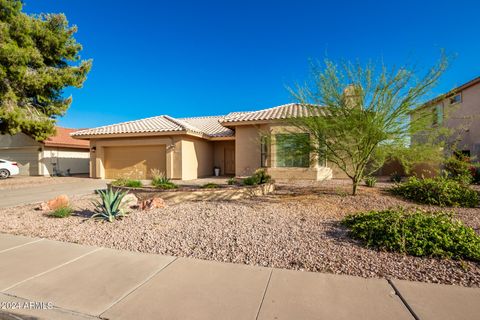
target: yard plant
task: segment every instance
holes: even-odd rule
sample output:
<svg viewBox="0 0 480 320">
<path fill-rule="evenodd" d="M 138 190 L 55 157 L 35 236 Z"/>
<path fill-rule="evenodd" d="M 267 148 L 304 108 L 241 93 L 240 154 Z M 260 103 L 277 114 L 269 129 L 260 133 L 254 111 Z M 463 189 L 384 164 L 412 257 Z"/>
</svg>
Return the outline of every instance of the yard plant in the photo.
<svg viewBox="0 0 480 320">
<path fill-rule="evenodd" d="M 253 175 L 244 179 L 243 182 L 244 185 L 258 185 L 268 183 L 272 180 L 270 175 L 268 175 L 264 169 L 259 169 L 255 171 Z"/>
<path fill-rule="evenodd" d="M 90 217 L 93 218 L 103 220 L 110 222 L 123 218 L 127 214 L 121 206 L 122 200 L 128 192 L 117 190 L 113 191 L 112 187 L 107 189 L 98 191 L 100 197 L 100 201 L 96 200 L 92 203 L 95 205 L 95 213 Z"/>
<path fill-rule="evenodd" d="M 124 178 L 119 178 L 121 179 L 114 180 L 111 184 L 115 186 L 121 186 L 125 187 L 138 188 L 142 187 L 142 182 L 139 180 Z"/>
<path fill-rule="evenodd" d="M 55 210 L 50 213 L 49 216 L 56 218 L 63 218 L 68 217 L 73 213 L 73 209 L 71 207 L 65 206 L 67 207 L 62 207 Z"/>
<path fill-rule="evenodd" d="M 374 187 L 377 181 L 377 179 L 375 177 L 371 176 L 367 176 L 366 178 L 365 176 L 364 182 L 365 180 L 365 185 L 368 187 Z"/>
<path fill-rule="evenodd" d="M 400 209 L 391 209 L 383 211 L 373 211 L 349 215 L 343 219 L 342 224 L 348 228 L 351 236 L 364 242 L 367 247 L 383 250 L 403 253 L 415 256 L 426 256 L 480 261 L 480 236 L 471 228 L 466 226 L 459 220 L 455 219 L 453 213 L 443 212 L 434 213 L 417 210 L 411 211 Z"/>
<path fill-rule="evenodd" d="M 162 189 L 174 189 L 179 187 L 171 181 L 168 177 L 166 177 L 165 173 L 159 171 L 159 170 L 155 169 L 151 171 L 152 178 L 152 182 L 151 183 L 154 187 Z"/>
<path fill-rule="evenodd" d="M 203 185 L 202 184 L 201 188 L 206 189 L 215 189 L 221 187 L 218 184 L 214 183 L 207 183 Z"/>
<path fill-rule="evenodd" d="M 455 180 L 440 176 L 433 178 L 425 178 L 411 177 L 406 182 L 398 184 L 389 190 L 394 194 L 401 196 L 409 200 L 421 203 L 446 207 L 452 206 L 459 207 L 477 207 L 479 203 L 479 196 L 478 192 L 463 184 Z"/>
</svg>

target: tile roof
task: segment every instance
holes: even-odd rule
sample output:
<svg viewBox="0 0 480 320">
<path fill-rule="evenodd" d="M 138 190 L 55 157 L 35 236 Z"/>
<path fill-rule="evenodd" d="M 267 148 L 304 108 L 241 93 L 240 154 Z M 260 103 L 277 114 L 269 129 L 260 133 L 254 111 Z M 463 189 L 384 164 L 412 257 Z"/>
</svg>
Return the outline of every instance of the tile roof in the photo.
<svg viewBox="0 0 480 320">
<path fill-rule="evenodd" d="M 99 135 L 109 135 L 135 133 L 183 132 L 199 134 L 207 138 L 224 137 L 234 136 L 234 131 L 226 126 L 239 122 L 258 121 L 284 119 L 291 117 L 296 117 L 305 116 L 312 113 L 311 109 L 304 105 L 291 103 L 276 107 L 252 112 L 233 112 L 225 116 L 212 116 L 181 118 L 175 118 L 165 115 L 142 119 L 78 131 L 71 134 L 74 137 L 85 137 Z"/>
<path fill-rule="evenodd" d="M 75 139 L 71 137 L 71 133 L 78 131 L 78 129 L 65 128 L 56 126 L 56 135 L 49 138 L 43 141 L 44 145 L 50 147 L 83 148 L 89 148 L 89 141 Z"/>
<path fill-rule="evenodd" d="M 305 105 L 296 103 L 287 104 L 262 110 L 249 112 L 233 112 L 224 117 L 224 118 L 221 122 L 225 124 L 241 122 L 258 121 L 278 120 L 311 115 L 313 111 L 311 108 Z"/>
</svg>

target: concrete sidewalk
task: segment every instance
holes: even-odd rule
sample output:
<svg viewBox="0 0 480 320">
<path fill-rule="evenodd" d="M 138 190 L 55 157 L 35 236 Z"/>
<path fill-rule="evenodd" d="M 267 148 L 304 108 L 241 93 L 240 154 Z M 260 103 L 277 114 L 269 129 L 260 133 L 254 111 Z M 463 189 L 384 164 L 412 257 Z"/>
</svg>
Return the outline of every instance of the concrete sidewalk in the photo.
<svg viewBox="0 0 480 320">
<path fill-rule="evenodd" d="M 64 194 L 71 196 L 93 193 L 97 189 L 102 189 L 106 188 L 106 181 L 102 180 L 85 178 L 73 178 L 70 182 L 59 183 L 33 186 L 28 186 L 21 188 L 0 190 L 2 197 L 0 204 L 0 208 L 10 207 L 20 205 L 35 203 L 49 200 L 59 195 Z"/>
<path fill-rule="evenodd" d="M 476 319 L 480 313 L 480 289 L 392 280 L 372 279 L 338 275 L 293 271 L 139 253 L 84 246 L 42 239 L 0 234 L 0 319 L 130 319 L 330 319 L 423 319 L 428 320 L 457 319 Z"/>
</svg>

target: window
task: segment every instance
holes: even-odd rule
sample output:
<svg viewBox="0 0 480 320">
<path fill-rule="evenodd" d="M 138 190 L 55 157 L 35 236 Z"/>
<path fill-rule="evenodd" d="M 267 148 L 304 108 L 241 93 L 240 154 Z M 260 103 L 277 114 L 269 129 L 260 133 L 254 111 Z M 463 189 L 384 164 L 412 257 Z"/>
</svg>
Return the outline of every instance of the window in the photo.
<svg viewBox="0 0 480 320">
<path fill-rule="evenodd" d="M 454 96 L 450 98 L 450 104 L 455 104 L 460 103 L 462 102 L 462 98 L 461 94 L 458 94 L 454 95 Z"/>
<path fill-rule="evenodd" d="M 276 167 L 309 167 L 310 163 L 309 150 L 308 151 L 309 141 L 309 135 L 305 133 L 301 133 L 297 134 L 279 134 L 275 135 L 276 145 Z"/>
<path fill-rule="evenodd" d="M 261 167 L 267 167 L 267 163 L 268 147 L 268 139 L 266 136 L 262 136 L 261 139 Z"/>
</svg>

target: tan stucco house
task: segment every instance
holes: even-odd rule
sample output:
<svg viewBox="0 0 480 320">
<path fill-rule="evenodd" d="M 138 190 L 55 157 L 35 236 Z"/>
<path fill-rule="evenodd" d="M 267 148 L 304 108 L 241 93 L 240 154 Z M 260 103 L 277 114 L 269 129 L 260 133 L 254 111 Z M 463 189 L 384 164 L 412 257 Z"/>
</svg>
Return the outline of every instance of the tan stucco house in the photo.
<svg viewBox="0 0 480 320">
<path fill-rule="evenodd" d="M 40 142 L 25 134 L 21 133 L 13 135 L 0 135 L 0 159 L 3 159 L 19 163 L 20 175 L 36 176 L 40 175 L 44 176 L 74 174 L 87 174 L 89 171 L 89 145 L 88 141 L 74 139 L 69 135 L 77 130 L 76 129 L 56 127 L 56 134 L 44 141 Z"/>
<path fill-rule="evenodd" d="M 480 161 L 480 76 L 470 81 L 455 88 L 450 91 L 435 98 L 427 102 L 413 112 L 412 113 L 412 118 L 418 117 L 423 112 L 427 112 L 432 114 L 432 126 L 444 126 L 448 128 L 454 129 L 450 143 L 455 144 L 455 148 L 462 153 L 471 157 L 476 161 Z"/>
<path fill-rule="evenodd" d="M 307 115 L 307 107 L 297 104 L 287 104 L 282 106 L 251 112 L 236 112 L 223 116 L 212 116 L 185 118 L 175 118 L 165 115 L 84 130 L 72 133 L 72 138 L 90 140 L 90 176 L 96 178 L 106 178 L 113 179 L 121 177 L 148 179 L 152 169 L 158 169 L 171 179 L 190 180 L 213 175 L 215 167 L 220 168 L 220 174 L 242 177 L 250 175 L 258 168 L 265 168 L 274 179 L 300 179 L 319 180 L 332 178 L 332 171 L 325 162 L 316 160 L 313 155 L 295 152 L 295 146 L 289 137 L 294 134 L 303 134 L 286 125 L 285 118 Z"/>
</svg>

